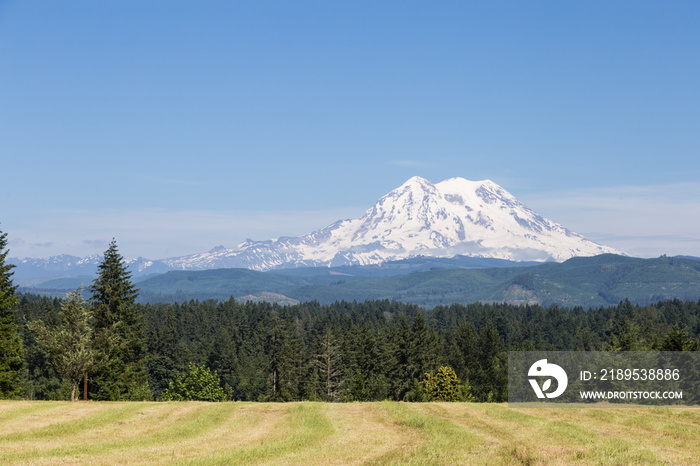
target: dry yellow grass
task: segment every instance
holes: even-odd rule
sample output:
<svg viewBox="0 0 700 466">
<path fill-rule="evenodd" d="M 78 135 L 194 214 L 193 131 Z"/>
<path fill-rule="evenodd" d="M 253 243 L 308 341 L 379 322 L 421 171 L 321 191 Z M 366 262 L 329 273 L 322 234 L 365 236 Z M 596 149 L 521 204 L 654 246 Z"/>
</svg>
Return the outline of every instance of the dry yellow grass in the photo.
<svg viewBox="0 0 700 466">
<path fill-rule="evenodd" d="M 575 408 L 513 409 L 501 404 L 449 403 L 410 404 L 389 402 L 336 404 L 314 403 L 203 403 L 196 402 L 92 403 L 4 401 L 0 403 L 0 464 L 420 464 L 697 464 L 700 453 L 700 409 L 624 408 Z"/>
</svg>

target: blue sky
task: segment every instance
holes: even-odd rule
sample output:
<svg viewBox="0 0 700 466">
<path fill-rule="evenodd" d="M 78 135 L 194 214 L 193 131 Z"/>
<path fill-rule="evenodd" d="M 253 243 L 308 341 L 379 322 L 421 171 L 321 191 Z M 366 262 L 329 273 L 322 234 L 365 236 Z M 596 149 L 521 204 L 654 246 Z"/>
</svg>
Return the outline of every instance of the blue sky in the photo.
<svg viewBox="0 0 700 466">
<path fill-rule="evenodd" d="M 64 253 L 83 255 L 103 252 L 113 236 L 126 257 L 160 258 L 205 251 L 217 245 L 232 247 L 241 240 L 304 234 L 339 219 L 359 216 L 380 197 L 415 174 L 436 182 L 455 176 L 496 181 L 537 212 L 599 242 L 642 257 L 700 252 L 700 3 L 628 1 L 557 2 L 377 1 L 370 2 L 104 1 L 0 1 L 0 229 L 9 234 L 11 257 L 43 257 Z"/>
</svg>

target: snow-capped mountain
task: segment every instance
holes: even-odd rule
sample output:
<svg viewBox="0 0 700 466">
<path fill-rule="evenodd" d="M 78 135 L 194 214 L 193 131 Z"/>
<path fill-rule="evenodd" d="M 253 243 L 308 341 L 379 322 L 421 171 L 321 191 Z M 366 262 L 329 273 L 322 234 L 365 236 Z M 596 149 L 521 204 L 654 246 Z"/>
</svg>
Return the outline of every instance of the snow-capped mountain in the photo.
<svg viewBox="0 0 700 466">
<path fill-rule="evenodd" d="M 401 186 L 384 196 L 360 218 L 335 222 L 327 227 L 300 237 L 286 237 L 265 241 L 246 240 L 233 250 L 221 246 L 204 253 L 155 261 L 141 258 L 126 262 L 135 277 L 172 270 L 195 270 L 238 267 L 259 270 L 305 266 L 367 265 L 421 256 L 432 257 L 453 257 L 457 255 L 524 261 L 564 260 L 576 256 L 591 256 L 605 253 L 624 254 L 615 249 L 597 244 L 532 211 L 499 185 L 489 180 L 471 181 L 461 178 L 452 178 L 436 184 L 415 176 Z M 15 278 L 32 279 L 95 274 L 102 258 L 99 254 L 83 258 L 64 255 L 41 259 L 8 259 L 17 266 Z"/>
<path fill-rule="evenodd" d="M 461 255 L 516 260 L 562 261 L 575 256 L 591 256 L 606 253 L 623 254 L 617 250 L 597 244 L 532 211 L 499 185 L 489 180 L 471 181 L 461 178 L 452 178 L 436 184 L 419 177 L 413 177 L 401 186 L 384 196 L 360 218 L 352 220 L 341 220 L 325 228 L 300 237 L 285 237 L 267 241 L 246 240 L 235 249 L 219 247 L 205 253 L 163 260 L 162 262 L 175 269 L 200 269 L 236 267 L 264 270 L 286 267 L 312 266 L 367 265 L 419 256 L 446 257 Z"/>
<path fill-rule="evenodd" d="M 17 269 L 13 271 L 15 278 L 24 281 L 32 279 L 83 276 L 93 276 L 97 273 L 99 264 L 104 260 L 102 255 L 95 255 L 80 257 L 66 254 L 44 258 L 8 258 L 8 263 L 15 265 Z M 134 277 L 155 273 L 164 273 L 172 269 L 160 261 L 156 261 L 140 258 L 125 262 Z"/>
<path fill-rule="evenodd" d="M 23 278 L 38 278 L 53 277 L 67 275 L 91 275 L 95 273 L 98 265 L 102 259 L 100 255 L 95 255 L 80 257 L 65 254 L 46 258 L 26 258 L 22 259 L 14 258 L 8 258 L 8 263 L 15 265 L 18 269 L 14 271 L 16 277 L 20 276 Z"/>
</svg>

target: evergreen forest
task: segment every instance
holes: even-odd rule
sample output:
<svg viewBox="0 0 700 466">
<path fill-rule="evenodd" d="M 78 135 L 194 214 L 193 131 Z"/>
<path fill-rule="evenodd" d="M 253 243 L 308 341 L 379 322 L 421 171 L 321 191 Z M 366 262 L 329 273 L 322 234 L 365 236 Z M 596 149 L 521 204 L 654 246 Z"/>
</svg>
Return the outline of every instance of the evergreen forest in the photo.
<svg viewBox="0 0 700 466">
<path fill-rule="evenodd" d="M 427 311 L 413 305 L 388 301 L 342 302 L 324 306 L 312 301 L 288 307 L 263 303 L 239 303 L 232 299 L 227 301 L 194 301 L 178 304 L 136 304 L 136 311 L 143 316 L 144 361 L 150 390 L 146 396 L 159 399 L 170 383 L 192 364 L 217 372 L 226 399 L 268 401 L 321 400 L 327 401 L 422 400 L 420 382 L 426 374 L 445 366 L 452 367 L 462 383 L 468 382 L 473 399 L 479 401 L 505 401 L 507 396 L 507 350 L 667 350 L 697 350 L 700 331 L 700 303 L 675 300 L 642 307 L 623 302 L 616 306 L 589 309 L 476 303 L 469 305 L 440 306 Z M 25 349 L 27 379 L 21 396 L 33 399 L 67 399 L 71 389 L 54 371 L 26 326 L 21 326 Z M 17 306 L 19 323 L 37 319 L 55 323 L 63 300 L 23 294 Z"/>
</svg>

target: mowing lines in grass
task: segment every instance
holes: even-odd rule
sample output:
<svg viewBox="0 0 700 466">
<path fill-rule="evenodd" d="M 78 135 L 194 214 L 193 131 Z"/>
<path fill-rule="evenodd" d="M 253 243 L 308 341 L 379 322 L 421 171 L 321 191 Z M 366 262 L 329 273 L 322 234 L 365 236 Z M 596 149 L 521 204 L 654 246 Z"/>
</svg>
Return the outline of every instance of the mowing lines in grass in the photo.
<svg viewBox="0 0 700 466">
<path fill-rule="evenodd" d="M 458 425 L 451 419 L 438 418 L 423 412 L 424 404 L 413 404 L 389 402 L 381 402 L 382 406 L 396 423 L 419 431 L 424 437 L 423 444 L 416 448 L 407 460 L 408 464 L 426 464 L 431 463 L 450 464 L 463 463 L 473 451 L 483 444 L 484 438 L 477 433 L 468 430 Z"/>
<path fill-rule="evenodd" d="M 700 409 L 620 408 L 586 408 L 512 409 L 503 404 L 479 403 L 323 403 L 301 402 L 296 403 L 104 402 L 78 403 L 1 401 L 0 406 L 0 464 L 33 464 L 79 463 L 102 464 L 358 464 L 621 464 L 694 464 L 700 455 Z"/>
<path fill-rule="evenodd" d="M 302 402 L 289 405 L 280 404 L 284 409 L 279 415 L 283 422 L 278 423 L 275 430 L 271 431 L 269 436 L 262 437 L 259 444 L 245 446 L 217 453 L 192 462 L 192 464 L 260 464 L 283 458 L 290 460 L 312 447 L 333 433 L 333 427 L 326 416 L 321 412 L 322 403 Z"/>
<path fill-rule="evenodd" d="M 645 445 L 644 437 L 640 436 L 638 441 L 626 438 L 621 429 L 612 428 L 614 417 L 598 413 L 589 417 L 588 413 L 597 408 L 578 409 L 574 408 L 543 408 L 525 410 L 530 414 L 546 421 L 546 438 L 564 442 L 568 441 L 573 446 L 579 446 L 574 457 L 576 461 L 597 462 L 604 462 L 608 464 L 662 464 L 665 462 Z M 615 415 L 622 417 L 631 414 L 633 410 L 629 408 L 615 410 Z"/>
</svg>

